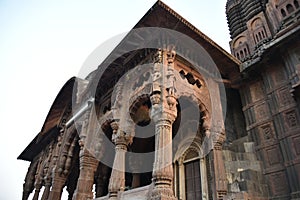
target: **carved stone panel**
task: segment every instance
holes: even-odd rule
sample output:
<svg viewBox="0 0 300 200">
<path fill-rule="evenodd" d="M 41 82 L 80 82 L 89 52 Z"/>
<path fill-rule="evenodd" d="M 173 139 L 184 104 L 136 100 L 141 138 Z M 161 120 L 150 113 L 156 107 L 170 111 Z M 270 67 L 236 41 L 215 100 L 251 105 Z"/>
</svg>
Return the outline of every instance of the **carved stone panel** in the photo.
<svg viewBox="0 0 300 200">
<path fill-rule="evenodd" d="M 285 89 L 282 89 L 277 92 L 278 98 L 278 103 L 280 107 L 284 107 L 289 105 L 293 103 L 294 102 L 290 92 L 289 93 L 289 89 L 287 88 L 283 88 Z"/>
<path fill-rule="evenodd" d="M 274 66 L 273 68 L 272 66 L 272 71 L 269 72 L 270 75 L 274 86 L 277 86 L 285 82 L 286 82 L 286 77 L 283 69 L 282 66 Z"/>
<path fill-rule="evenodd" d="M 266 103 L 262 103 L 264 104 L 261 104 L 257 106 L 255 106 L 255 110 L 256 122 L 258 122 L 262 120 L 266 120 L 269 116 L 269 110 Z"/>
<path fill-rule="evenodd" d="M 274 128 L 272 123 L 269 123 L 265 124 L 259 127 L 260 136 L 263 141 L 267 141 L 273 139 L 275 136 Z"/>
<path fill-rule="evenodd" d="M 300 155 L 300 136 L 293 138 L 293 146 L 295 150 L 295 153 L 298 155 Z"/>
<path fill-rule="evenodd" d="M 269 164 L 271 166 L 279 163 L 282 162 L 282 158 L 280 150 L 278 146 L 276 146 L 272 148 L 266 150 Z"/>
<path fill-rule="evenodd" d="M 264 94 L 262 86 L 260 82 L 256 82 L 250 86 L 250 90 L 252 101 L 253 102 L 254 102 L 263 98 L 264 96 Z"/>
<path fill-rule="evenodd" d="M 293 111 L 286 112 L 284 115 L 286 128 L 290 130 L 295 128 L 298 127 L 299 123 L 299 119 L 295 110 L 291 110 Z"/>
<path fill-rule="evenodd" d="M 287 177 L 286 176 L 284 171 L 282 171 L 273 174 L 269 176 L 269 181 L 272 193 L 273 193 L 273 196 L 285 194 L 289 192 L 288 185 Z"/>
</svg>

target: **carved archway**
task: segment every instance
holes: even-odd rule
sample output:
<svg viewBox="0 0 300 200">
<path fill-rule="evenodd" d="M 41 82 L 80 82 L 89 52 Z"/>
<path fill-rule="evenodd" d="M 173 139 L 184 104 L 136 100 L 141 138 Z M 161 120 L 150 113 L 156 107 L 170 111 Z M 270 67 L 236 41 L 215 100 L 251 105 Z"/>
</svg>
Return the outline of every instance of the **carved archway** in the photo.
<svg viewBox="0 0 300 200">
<path fill-rule="evenodd" d="M 198 143 L 202 140 L 198 137 L 194 138 L 192 143 L 190 143 L 191 138 L 186 139 L 181 146 L 181 151 L 178 151 L 177 154 L 178 157 L 174 163 L 175 171 L 174 169 L 175 175 L 175 190 L 179 199 L 208 199 L 209 192 L 208 191 L 208 178 L 207 171 L 206 158 L 202 156 L 203 154 L 201 147 Z"/>
</svg>

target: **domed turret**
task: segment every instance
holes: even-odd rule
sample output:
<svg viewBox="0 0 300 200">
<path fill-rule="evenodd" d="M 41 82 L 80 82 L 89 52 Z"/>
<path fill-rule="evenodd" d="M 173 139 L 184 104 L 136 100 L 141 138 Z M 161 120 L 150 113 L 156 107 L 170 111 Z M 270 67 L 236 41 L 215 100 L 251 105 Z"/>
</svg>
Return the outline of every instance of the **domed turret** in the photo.
<svg viewBox="0 0 300 200">
<path fill-rule="evenodd" d="M 226 6 L 226 11 L 227 19 L 229 27 L 231 38 L 233 38 L 235 37 L 242 32 L 247 29 L 246 25 L 246 21 L 245 21 L 241 6 L 241 0 L 228 0 Z"/>
<path fill-rule="evenodd" d="M 265 9 L 266 0 L 243 0 L 242 4 L 242 8 L 245 18 L 246 21 L 248 21 L 256 15 Z"/>
<path fill-rule="evenodd" d="M 265 5 L 267 1 L 268 0 L 228 0 L 226 6 L 226 11 L 227 19 L 229 27 L 231 38 L 235 37 L 247 29 L 247 22 L 256 15 L 265 9 Z"/>
</svg>

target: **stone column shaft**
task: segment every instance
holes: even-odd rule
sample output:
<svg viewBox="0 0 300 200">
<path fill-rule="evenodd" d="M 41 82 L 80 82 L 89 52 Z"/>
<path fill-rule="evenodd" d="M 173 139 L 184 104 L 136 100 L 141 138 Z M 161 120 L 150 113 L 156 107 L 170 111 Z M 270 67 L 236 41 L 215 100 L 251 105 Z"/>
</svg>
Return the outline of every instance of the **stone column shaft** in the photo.
<svg viewBox="0 0 300 200">
<path fill-rule="evenodd" d="M 125 185 L 125 156 L 127 147 L 124 145 L 117 145 L 115 148 L 116 153 L 115 154 L 114 162 L 110 180 L 109 185 L 109 195 L 110 199 L 116 198 L 117 196 L 118 191 L 124 191 Z"/>
<path fill-rule="evenodd" d="M 222 199 L 223 196 L 226 195 L 227 191 L 227 182 L 223 159 L 222 155 L 222 151 L 218 149 L 214 149 L 213 151 L 214 161 L 215 181 L 218 199 Z"/>
<path fill-rule="evenodd" d="M 184 165 L 182 161 L 180 162 L 179 163 L 179 197 L 181 200 L 185 200 L 185 174 Z"/>
<path fill-rule="evenodd" d="M 133 173 L 132 176 L 132 188 L 136 188 L 140 186 L 140 174 L 137 173 Z"/>
<path fill-rule="evenodd" d="M 35 191 L 34 195 L 33 200 L 38 200 L 40 191 L 42 186 L 41 184 L 37 184 L 35 187 Z"/>
<path fill-rule="evenodd" d="M 63 189 L 64 186 L 66 181 L 66 177 L 63 177 L 61 176 L 57 173 L 56 172 L 52 180 L 52 186 L 51 190 L 49 194 L 49 198 L 47 199 L 61 199 L 61 197 Z"/>
<path fill-rule="evenodd" d="M 50 193 L 51 181 L 50 183 L 46 183 L 45 186 L 45 187 L 41 200 L 48 200 L 49 194 Z"/>
<path fill-rule="evenodd" d="M 155 146 L 156 148 L 154 165 L 153 170 L 153 179 L 156 185 L 158 186 L 162 184 L 162 185 L 166 185 L 171 186 L 172 184 L 173 175 L 172 158 L 172 127 L 170 122 L 166 120 L 161 121 L 155 125 L 155 133 L 156 131 L 155 138 Z"/>
<path fill-rule="evenodd" d="M 109 183 L 109 199 L 115 199 L 119 198 L 117 196 L 119 191 L 124 191 L 125 187 L 125 155 L 127 151 L 127 145 L 129 144 L 130 140 L 129 134 L 125 135 L 127 134 L 121 130 L 119 130 L 119 126 L 118 122 L 115 121 L 111 123 L 111 126 L 113 130 L 113 134 L 112 139 L 116 146 L 115 147 L 115 156 L 113 166 Z"/>
<path fill-rule="evenodd" d="M 152 177 L 153 175 L 154 190 L 153 188 L 151 199 L 159 200 L 166 199 L 176 199 L 172 187 L 173 176 L 172 157 L 172 124 L 170 120 L 159 120 L 155 126 L 155 156 L 154 161 L 153 172 Z"/>
<path fill-rule="evenodd" d="M 175 95 L 175 91 L 174 61 L 176 52 L 172 50 L 166 50 L 168 51 L 158 52 L 158 63 L 155 63 L 153 67 L 153 90 L 150 98 L 152 106 L 151 111 L 151 117 L 155 125 L 155 154 L 153 170 L 153 178 L 154 188 L 151 192 L 151 200 L 171 200 L 176 199 L 172 186 L 173 177 L 172 154 L 172 125 L 177 116 L 177 100 Z"/>
<path fill-rule="evenodd" d="M 80 152 L 80 172 L 79 177 L 77 182 L 77 186 L 74 194 L 73 197 L 74 200 L 80 200 L 93 199 L 93 192 L 92 192 L 94 181 L 94 175 L 98 165 L 99 161 L 94 158 L 87 150 L 83 148 Z"/>
<path fill-rule="evenodd" d="M 23 191 L 22 200 L 26 200 L 28 199 L 31 192 L 33 191 L 34 187 L 34 178 L 37 168 L 38 162 L 36 161 L 32 161 L 28 169 L 28 171 L 25 178 L 25 183 L 23 185 Z"/>
<path fill-rule="evenodd" d="M 219 199 L 223 199 L 223 195 L 224 197 L 227 193 L 227 181 L 225 169 L 225 165 L 223 160 L 222 149 L 222 145 L 225 140 L 225 135 L 216 131 L 212 131 L 211 134 L 212 140 L 214 147 L 212 152 L 213 160 L 214 174 L 216 194 L 216 198 Z"/>
<path fill-rule="evenodd" d="M 207 183 L 208 183 L 207 177 L 207 173 L 206 166 L 205 158 L 201 158 L 200 161 L 200 168 L 201 182 L 202 198 L 204 200 L 208 200 L 208 187 Z"/>
</svg>

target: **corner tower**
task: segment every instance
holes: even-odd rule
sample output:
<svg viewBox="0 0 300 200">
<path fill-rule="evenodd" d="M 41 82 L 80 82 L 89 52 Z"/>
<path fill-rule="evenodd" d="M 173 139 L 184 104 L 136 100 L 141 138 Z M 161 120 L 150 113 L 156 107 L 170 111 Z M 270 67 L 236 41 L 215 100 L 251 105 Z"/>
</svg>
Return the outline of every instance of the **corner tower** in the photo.
<svg viewBox="0 0 300 200">
<path fill-rule="evenodd" d="M 226 6 L 226 13 L 231 37 L 230 46 L 232 54 L 245 63 L 245 62 L 249 63 L 254 58 L 260 57 L 266 45 L 283 34 L 299 21 L 299 0 L 228 0 Z"/>
<path fill-rule="evenodd" d="M 237 87 L 241 96 L 243 114 L 244 112 L 248 141 L 253 142 L 254 148 L 253 149 L 261 162 L 262 171 L 259 171 L 267 184 L 267 192 L 265 193 L 261 184 L 252 188 L 258 188 L 266 199 L 300 199 L 300 193 L 300 80 L 300 15 L 299 0 L 227 0 L 226 11 L 231 38 L 230 45 L 231 53 L 241 61 L 240 69 L 241 73 L 241 79 Z M 249 187 L 243 188 L 244 183 L 237 182 L 240 190 L 246 192 L 251 195 L 256 193 L 251 192 Z M 255 179 L 252 183 L 257 183 Z"/>
</svg>

